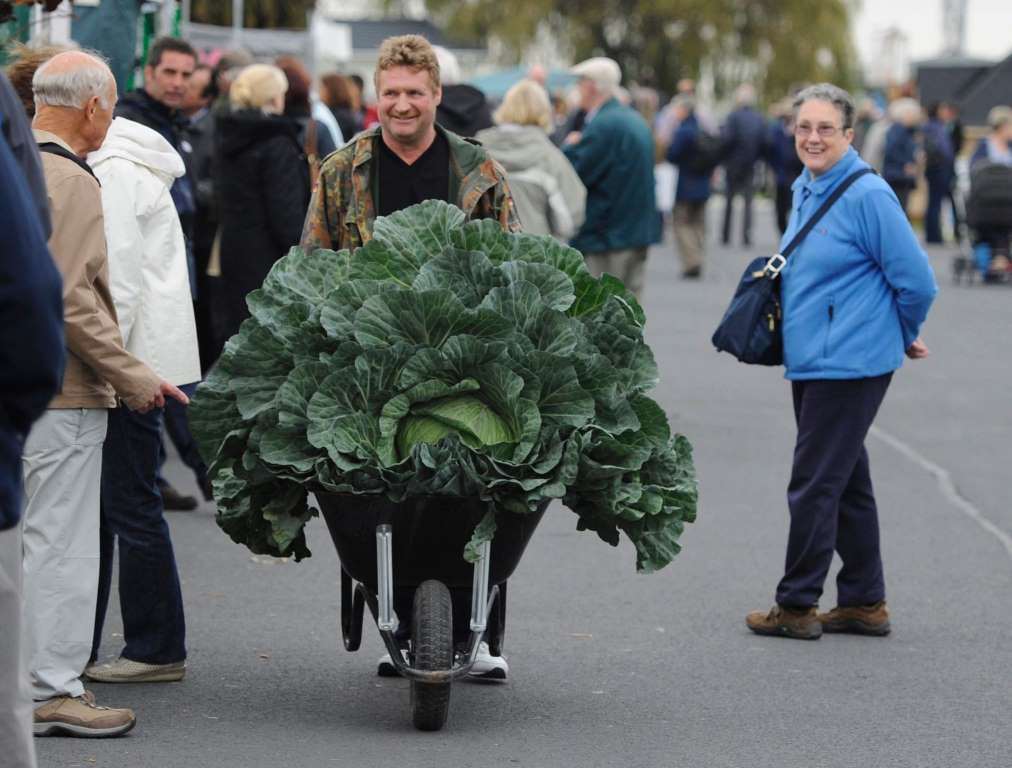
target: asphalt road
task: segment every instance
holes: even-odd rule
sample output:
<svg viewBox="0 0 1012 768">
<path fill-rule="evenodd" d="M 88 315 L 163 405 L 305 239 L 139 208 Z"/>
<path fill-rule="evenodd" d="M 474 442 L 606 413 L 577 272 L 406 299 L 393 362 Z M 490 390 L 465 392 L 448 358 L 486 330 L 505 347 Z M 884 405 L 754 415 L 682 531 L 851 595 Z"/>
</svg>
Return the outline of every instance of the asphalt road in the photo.
<svg viewBox="0 0 1012 768">
<path fill-rule="evenodd" d="M 749 368 L 713 351 L 708 340 L 747 258 L 775 245 L 771 211 L 759 209 L 755 250 L 712 248 L 702 282 L 683 282 L 670 244 L 651 254 L 645 300 L 648 330 L 664 378 L 657 394 L 677 429 L 693 440 L 701 489 L 700 520 L 684 536 L 684 551 L 667 570 L 652 576 L 636 576 L 631 546 L 614 549 L 575 528 L 575 515 L 553 506 L 510 584 L 510 617 L 506 648 L 513 674 L 508 685 L 455 684 L 448 725 L 442 733 L 416 733 L 410 725 L 407 682 L 377 678 L 373 666 L 382 649 L 376 630 L 368 626 L 360 653 L 344 652 L 338 630 L 338 562 L 321 521 L 311 523 L 312 558 L 299 564 L 252 556 L 216 529 L 212 506 L 170 516 L 188 610 L 188 676 L 182 684 L 94 686 L 100 703 L 136 708 L 140 725 L 126 738 L 105 741 L 37 740 L 41 766 L 336 766 L 729 767 L 1009 768 L 1012 764 L 1012 510 L 1010 492 L 1010 289 L 950 284 L 949 248 L 931 252 L 942 291 L 923 334 L 934 355 L 899 371 L 868 443 L 881 516 L 887 587 L 895 631 L 886 639 L 827 636 L 814 643 L 755 637 L 743 625 L 746 611 L 769 607 L 783 558 L 788 523 L 784 497 L 793 440 L 789 389 L 778 370 Z M 113 607 L 107 626 L 106 654 L 120 649 L 118 613 Z M 176 462 L 169 473 L 183 487 L 191 480 Z M 722 200 L 713 201 L 709 216 L 715 225 Z M 822 605 L 834 604 L 831 580 Z"/>
</svg>

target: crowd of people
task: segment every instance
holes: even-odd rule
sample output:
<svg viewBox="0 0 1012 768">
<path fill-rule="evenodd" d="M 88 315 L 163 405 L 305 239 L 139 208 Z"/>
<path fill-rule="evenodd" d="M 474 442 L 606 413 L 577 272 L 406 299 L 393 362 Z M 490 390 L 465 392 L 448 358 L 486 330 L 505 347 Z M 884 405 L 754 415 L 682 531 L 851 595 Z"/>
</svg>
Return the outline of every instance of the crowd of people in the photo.
<svg viewBox="0 0 1012 768">
<path fill-rule="evenodd" d="M 1011 270 L 1008 241 L 1012 212 L 1012 109 L 1006 105 L 993 108 L 988 117 L 988 135 L 968 146 L 956 105 L 942 102 L 924 107 L 912 97 L 895 98 L 883 112 L 870 97 L 856 108 L 853 148 L 886 180 L 910 219 L 912 194 L 919 186 L 927 189 L 923 213 L 924 241 L 932 245 L 945 243 L 944 219 L 949 218 L 952 240 L 959 244 L 969 237 L 979 271 L 986 281 L 1007 281 Z M 667 159 L 678 167 L 680 173 L 673 216 L 673 226 L 686 277 L 699 277 L 702 262 L 699 238 L 710 181 L 722 177 L 725 200 L 721 238 L 724 246 L 730 243 L 735 197 L 743 197 L 742 245 L 751 244 L 752 204 L 758 178 L 765 175 L 767 188 L 774 194 L 777 228 L 785 233 L 791 208 L 792 184 L 804 168 L 795 149 L 795 116 L 791 98 L 772 104 L 767 118 L 756 110 L 754 89 L 747 83 L 736 89 L 733 108 L 720 128 L 701 127 L 692 81 L 682 81 L 678 93 L 655 120 L 655 137 L 667 150 Z M 966 158 L 963 184 L 959 173 L 961 153 Z M 679 124 L 687 119 L 690 127 L 679 135 Z M 720 157 L 719 163 L 708 159 L 712 153 Z M 688 172 L 689 178 L 683 186 L 681 176 Z M 719 165 L 720 176 L 710 173 Z M 691 198 L 694 208 L 685 207 Z"/>
<path fill-rule="evenodd" d="M 870 165 L 882 173 L 862 179 L 833 214 L 839 231 L 865 226 L 834 243 L 834 258 L 865 277 L 825 296 L 837 273 L 784 270 L 784 306 L 794 319 L 784 330 L 799 433 L 792 488 L 788 566 L 773 612 L 748 617 L 758 633 L 815 638 L 823 628 L 882 635 L 889 629 L 864 438 L 901 358 L 928 355 L 917 335 L 935 291 L 931 269 L 904 216 L 910 191 L 923 172 L 929 187 L 926 239 L 941 239 L 940 210 L 949 201 L 958 238 L 963 208 L 952 201 L 954 163 L 963 135 L 951 105 L 932 107 L 925 123 L 917 103 L 897 102 L 880 121 L 832 85 L 809 88 L 761 115 L 752 85 L 738 87 L 731 112 L 719 123 L 686 79 L 663 109 L 644 91 L 625 91 L 618 63 L 599 56 L 573 66 L 577 90 L 569 102 L 545 91 L 543 69 L 534 68 L 495 105 L 464 82 L 452 55 L 415 35 L 387 39 L 379 51 L 373 100 L 360 77 L 330 73 L 314 79 L 296 57 L 256 63 L 246 51 L 228 51 L 211 66 L 184 39 L 159 38 L 149 50 L 142 87 L 119 96 L 112 73 L 100 56 L 61 48 L 23 49 L 0 82 L 2 221 L 7 234 L 2 269 L 21 282 L 2 294 L 5 332 L 20 337 L 7 351 L 31 354 L 2 366 L 5 422 L 0 427 L 0 600 L 2 645 L 24 643 L 27 674 L 0 668 L 1 710 L 33 722 L 35 734 L 119 735 L 134 727 L 133 711 L 100 706 L 82 682 L 178 682 L 186 673 L 184 601 L 164 510 L 195 508 L 198 502 L 164 481 L 164 431 L 208 500 L 212 482 L 187 425 L 186 404 L 200 380 L 248 315 L 246 299 L 290 247 L 354 249 L 370 240 L 375 219 L 429 199 L 447 200 L 473 218 L 494 219 L 503 229 L 552 236 L 580 250 L 593 275 L 613 274 L 640 295 L 649 245 L 659 242 L 669 212 L 685 279 L 698 279 L 705 269 L 706 207 L 719 178 L 726 192 L 721 239 L 731 243 L 736 198 L 742 198 L 741 243 L 751 246 L 758 168 L 769 165 L 779 230 L 788 240 L 820 196 L 854 170 Z M 1011 168 L 1012 110 L 997 108 L 972 163 Z M 116 549 L 125 646 L 111 662 L 99 657 Z M 814 613 L 835 545 L 847 564 L 839 615 Z M 977 218 L 974 236 L 988 247 L 987 272 L 1007 266 L 1008 230 Z M 876 298 L 875 350 L 849 314 L 858 289 Z M 31 744 L 6 717 L 0 717 L 16 766 L 31 765 Z M 509 665 L 483 645 L 474 674 L 505 680 Z M 655 169 L 661 159 L 679 169 L 672 190 L 657 190 Z M 838 344 L 814 354 L 814 338 L 829 339 L 829 325 Z M 658 202 L 670 191 L 673 205 L 660 212 Z"/>
</svg>

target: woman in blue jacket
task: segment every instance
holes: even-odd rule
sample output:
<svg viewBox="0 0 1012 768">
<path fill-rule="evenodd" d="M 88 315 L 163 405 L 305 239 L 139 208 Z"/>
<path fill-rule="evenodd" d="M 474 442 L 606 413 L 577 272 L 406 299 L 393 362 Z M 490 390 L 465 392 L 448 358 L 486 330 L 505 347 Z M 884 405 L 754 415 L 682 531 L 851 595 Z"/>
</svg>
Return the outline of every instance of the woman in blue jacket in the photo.
<svg viewBox="0 0 1012 768">
<path fill-rule="evenodd" d="M 934 275 L 893 191 L 879 176 L 863 175 L 847 190 L 791 256 L 781 274 L 784 355 L 798 431 L 788 498 L 791 519 L 784 576 L 778 586 L 772 611 L 750 613 L 745 622 L 755 633 L 815 640 L 825 631 L 883 635 L 890 630 L 879 545 L 879 525 L 864 441 L 895 371 L 905 356 L 918 360 L 929 354 L 918 333 L 937 291 Z M 847 92 L 827 83 L 803 89 L 794 102 L 796 150 L 806 169 L 793 185 L 793 213 L 781 244 L 782 249 L 833 190 L 847 177 L 868 166 L 852 148 L 854 104 Z M 844 563 L 838 577 L 838 606 L 827 613 L 816 612 L 835 549 Z"/>
</svg>

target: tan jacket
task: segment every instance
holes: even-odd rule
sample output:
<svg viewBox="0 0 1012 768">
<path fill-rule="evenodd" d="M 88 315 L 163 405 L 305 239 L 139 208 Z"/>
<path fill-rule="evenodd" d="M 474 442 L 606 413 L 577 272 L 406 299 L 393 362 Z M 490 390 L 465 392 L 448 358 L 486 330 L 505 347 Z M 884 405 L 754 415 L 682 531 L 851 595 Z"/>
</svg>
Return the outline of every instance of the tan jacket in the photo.
<svg viewBox="0 0 1012 768">
<path fill-rule="evenodd" d="M 98 182 L 86 171 L 68 159 L 48 153 L 41 153 L 53 228 L 48 247 L 63 278 L 64 324 L 67 358 L 61 390 L 49 405 L 50 409 L 115 407 L 118 395 L 129 408 L 135 409 L 147 403 L 160 385 L 160 379 L 151 369 L 124 349 L 110 292 L 101 194 Z M 53 133 L 35 130 L 37 143 L 53 142 L 69 150 L 69 145 Z"/>
</svg>

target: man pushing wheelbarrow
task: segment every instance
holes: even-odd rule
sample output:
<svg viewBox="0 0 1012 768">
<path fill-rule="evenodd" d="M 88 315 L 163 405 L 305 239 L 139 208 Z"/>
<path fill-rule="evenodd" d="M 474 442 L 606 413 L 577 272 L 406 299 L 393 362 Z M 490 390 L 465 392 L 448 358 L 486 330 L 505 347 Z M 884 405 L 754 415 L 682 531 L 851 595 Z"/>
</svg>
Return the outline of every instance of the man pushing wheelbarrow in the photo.
<svg viewBox="0 0 1012 768">
<path fill-rule="evenodd" d="M 438 64 L 425 39 L 408 35 L 383 42 L 376 78 L 381 126 L 358 136 L 324 162 L 300 245 L 276 264 L 262 286 L 247 297 L 250 314 L 195 398 L 190 421 L 211 467 L 220 527 L 256 553 L 308 557 L 303 526 L 317 512 L 307 504 L 312 493 L 321 508 L 342 564 L 342 627 L 346 649 L 358 649 L 365 606 L 370 608 L 389 653 L 381 662 L 380 673 L 401 674 L 411 681 L 414 725 L 423 730 L 439 730 L 446 720 L 451 680 L 467 675 L 505 680 L 509 670 L 502 655 L 507 581 L 550 500 L 559 499 L 579 516 L 578 526 L 615 545 L 623 531 L 636 548 L 638 570 L 655 571 L 674 558 L 685 523 L 695 520 L 697 493 L 689 440 L 671 433 L 665 413 L 645 392 L 657 384 L 657 367 L 643 338 L 644 312 L 619 280 L 590 275 L 579 252 L 552 239 L 520 234 L 504 172 L 479 146 L 445 131 L 433 122 L 440 95 Z"/>
</svg>

